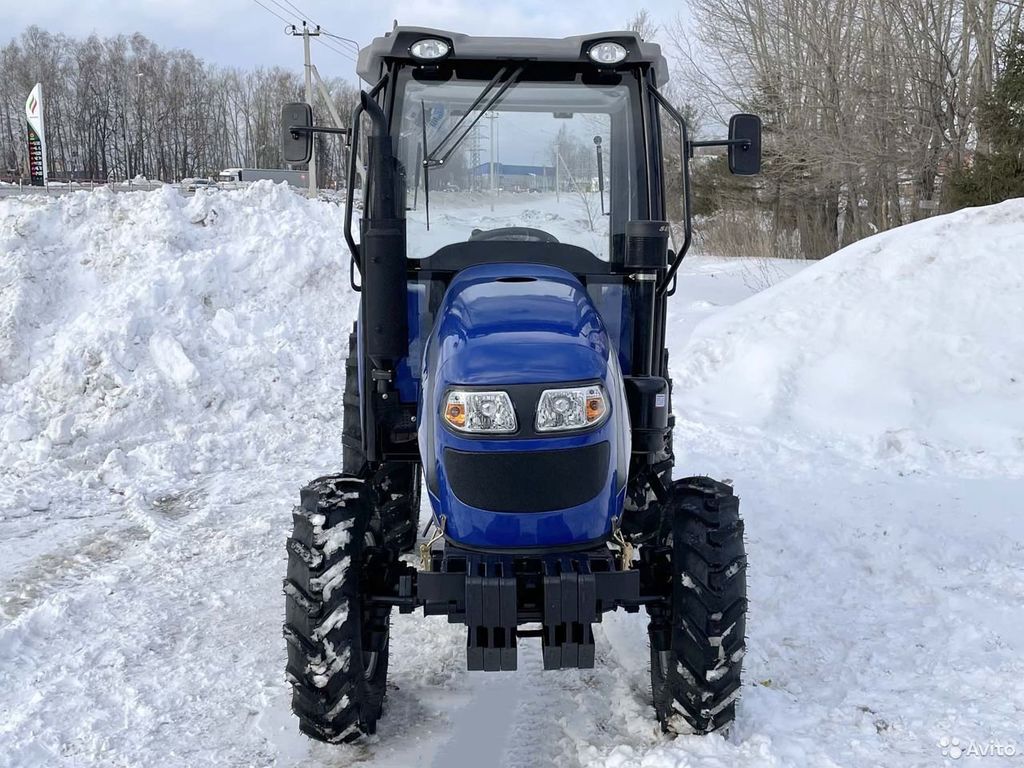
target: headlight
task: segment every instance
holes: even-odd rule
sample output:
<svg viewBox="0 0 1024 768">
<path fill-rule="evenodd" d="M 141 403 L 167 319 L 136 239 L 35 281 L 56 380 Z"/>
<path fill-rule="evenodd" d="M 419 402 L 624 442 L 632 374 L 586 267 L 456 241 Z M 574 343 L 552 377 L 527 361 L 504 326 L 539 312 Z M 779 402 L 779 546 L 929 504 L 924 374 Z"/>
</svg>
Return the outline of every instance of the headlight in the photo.
<svg viewBox="0 0 1024 768">
<path fill-rule="evenodd" d="M 544 390 L 541 395 L 536 414 L 536 431 L 541 432 L 573 430 L 596 425 L 604 420 L 608 412 L 606 397 L 602 386 L 594 384 L 582 387 Z"/>
<path fill-rule="evenodd" d="M 606 41 L 597 43 L 590 47 L 587 53 L 591 60 L 599 64 L 617 64 L 623 61 L 628 55 L 627 49 L 618 43 L 610 41 Z"/>
<path fill-rule="evenodd" d="M 518 429 L 514 410 L 508 394 L 502 391 L 476 391 L 454 390 L 448 393 L 443 412 L 445 422 L 455 429 L 463 432 L 489 434 L 498 434 L 513 433 Z"/>
<path fill-rule="evenodd" d="M 443 58 L 449 54 L 450 50 L 450 46 L 446 41 L 434 38 L 426 38 L 413 43 L 410 49 L 411 55 L 415 58 L 423 60 L 435 60 Z"/>
</svg>

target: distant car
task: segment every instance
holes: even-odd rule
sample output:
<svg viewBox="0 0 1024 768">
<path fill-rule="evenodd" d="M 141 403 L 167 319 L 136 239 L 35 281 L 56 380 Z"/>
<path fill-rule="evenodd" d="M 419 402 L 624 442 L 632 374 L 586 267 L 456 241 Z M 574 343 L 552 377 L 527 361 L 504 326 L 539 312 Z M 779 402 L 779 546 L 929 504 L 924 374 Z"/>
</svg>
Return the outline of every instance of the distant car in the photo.
<svg viewBox="0 0 1024 768">
<path fill-rule="evenodd" d="M 214 188 L 217 186 L 215 182 L 209 179 L 203 178 L 199 178 L 195 179 L 184 179 L 182 183 L 185 187 L 187 191 L 196 191 L 202 188 Z"/>
</svg>

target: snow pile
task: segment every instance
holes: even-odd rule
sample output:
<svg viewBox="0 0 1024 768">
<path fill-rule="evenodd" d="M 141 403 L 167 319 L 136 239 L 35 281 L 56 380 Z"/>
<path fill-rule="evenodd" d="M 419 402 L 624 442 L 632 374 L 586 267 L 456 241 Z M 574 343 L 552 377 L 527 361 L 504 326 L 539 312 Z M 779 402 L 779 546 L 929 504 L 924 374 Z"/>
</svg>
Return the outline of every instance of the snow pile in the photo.
<svg viewBox="0 0 1024 768">
<path fill-rule="evenodd" d="M 341 419 L 341 389 L 336 381 L 345 355 L 355 296 L 348 290 L 340 211 L 336 206 L 305 200 L 284 186 L 263 182 L 238 191 L 202 193 L 186 198 L 172 188 L 116 195 L 104 189 L 51 199 L 37 197 L 5 200 L 0 207 L 0 418 L 0 464 L 20 475 L 57 462 L 79 469 L 87 487 L 104 486 L 122 493 L 141 477 L 150 488 L 216 469 L 255 465 L 308 449 L 311 421 Z"/>
<path fill-rule="evenodd" d="M 794 444 L 810 440 L 849 458 L 911 472 L 936 467 L 979 474 L 1024 474 L 1024 199 L 968 210 L 923 221 L 866 239 L 700 325 L 688 347 L 673 359 L 677 410 L 688 418 L 725 422 Z"/>
</svg>

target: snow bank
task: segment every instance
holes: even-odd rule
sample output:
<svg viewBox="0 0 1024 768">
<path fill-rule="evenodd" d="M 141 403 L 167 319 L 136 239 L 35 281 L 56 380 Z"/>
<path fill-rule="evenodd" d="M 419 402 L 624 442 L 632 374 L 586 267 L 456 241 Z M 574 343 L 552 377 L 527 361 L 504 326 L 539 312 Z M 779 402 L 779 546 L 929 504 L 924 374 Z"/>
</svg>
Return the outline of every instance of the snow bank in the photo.
<svg viewBox="0 0 1024 768">
<path fill-rule="evenodd" d="M 688 418 L 710 417 L 780 439 L 812 437 L 818 444 L 862 461 L 913 471 L 943 465 L 946 469 L 979 473 L 1024 473 L 1024 199 L 967 210 L 902 227 L 861 241 L 700 325 L 684 352 L 675 357 L 676 408 Z"/>
<path fill-rule="evenodd" d="M 264 182 L 236 191 L 204 191 L 188 198 L 171 189 L 121 194 L 102 189 L 55 198 L 19 198 L 0 201 L 0 462 L 16 472 L 67 460 L 89 481 L 123 491 L 130 477 L 153 484 L 238 465 L 252 466 L 305 448 L 312 421 L 341 419 L 341 389 L 338 385 L 355 298 L 347 286 L 340 211 L 335 205 L 305 200 L 283 185 Z"/>
<path fill-rule="evenodd" d="M 238 191 L 90 193 L 0 201 L 0 765 L 304 765 L 563 765 L 721 768 L 939 765 L 942 743 L 1020 745 L 1023 567 L 1019 533 L 1024 479 L 933 474 L 911 478 L 863 470 L 862 459 L 924 465 L 935 456 L 957 467 L 1020 469 L 1018 386 L 1021 355 L 1021 203 L 934 220 L 865 242 L 729 310 L 766 276 L 803 267 L 796 262 L 750 274 L 742 261 L 699 258 L 685 262 L 671 317 L 669 347 L 676 370 L 677 472 L 734 477 L 746 513 L 750 576 L 749 646 L 738 718 L 730 738 L 664 737 L 651 710 L 645 614 L 612 613 L 596 626 L 597 668 L 544 673 L 539 643 L 522 641 L 519 673 L 465 673 L 463 628 L 436 617 L 394 614 L 386 714 L 377 737 L 349 747 L 317 745 L 299 734 L 292 714 L 281 623 L 288 514 L 300 483 L 339 463 L 342 363 L 356 298 L 348 290 L 338 208 L 265 183 Z M 833 461 L 825 443 L 848 450 L 856 462 Z M 684 346 L 698 318 L 700 339 Z"/>
</svg>

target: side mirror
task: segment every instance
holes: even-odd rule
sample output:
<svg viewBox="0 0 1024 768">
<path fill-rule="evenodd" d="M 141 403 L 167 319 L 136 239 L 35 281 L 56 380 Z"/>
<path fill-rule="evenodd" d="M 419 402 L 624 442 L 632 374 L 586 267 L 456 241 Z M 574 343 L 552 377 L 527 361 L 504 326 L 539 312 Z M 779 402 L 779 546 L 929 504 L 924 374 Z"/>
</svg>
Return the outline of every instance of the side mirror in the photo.
<svg viewBox="0 0 1024 768">
<path fill-rule="evenodd" d="M 308 163 L 312 157 L 313 135 L 310 129 L 313 124 L 312 108 L 309 104 L 301 102 L 286 103 L 282 109 L 282 154 L 284 162 L 290 164 L 301 164 Z"/>
<path fill-rule="evenodd" d="M 761 139 L 762 121 L 757 115 L 741 113 L 731 116 L 729 124 L 729 141 L 743 143 L 730 143 L 728 150 L 728 159 L 729 169 L 732 174 L 746 176 L 760 174 L 761 166 Z"/>
</svg>

